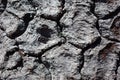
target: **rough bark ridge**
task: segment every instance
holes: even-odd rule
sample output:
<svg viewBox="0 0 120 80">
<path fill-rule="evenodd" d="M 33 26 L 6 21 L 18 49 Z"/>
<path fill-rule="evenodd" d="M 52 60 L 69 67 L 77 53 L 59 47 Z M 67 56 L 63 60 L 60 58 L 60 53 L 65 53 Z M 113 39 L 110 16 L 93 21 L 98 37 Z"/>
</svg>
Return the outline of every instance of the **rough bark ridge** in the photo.
<svg viewBox="0 0 120 80">
<path fill-rule="evenodd" d="M 120 0 L 0 0 L 0 80 L 120 80 Z"/>
</svg>

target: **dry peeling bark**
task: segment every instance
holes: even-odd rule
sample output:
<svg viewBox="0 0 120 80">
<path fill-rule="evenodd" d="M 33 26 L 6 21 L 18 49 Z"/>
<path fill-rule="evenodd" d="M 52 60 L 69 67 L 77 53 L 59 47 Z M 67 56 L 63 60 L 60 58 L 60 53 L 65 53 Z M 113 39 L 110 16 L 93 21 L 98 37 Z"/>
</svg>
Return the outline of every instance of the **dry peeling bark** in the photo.
<svg viewBox="0 0 120 80">
<path fill-rule="evenodd" d="M 120 80 L 120 0 L 0 0 L 0 80 Z"/>
</svg>

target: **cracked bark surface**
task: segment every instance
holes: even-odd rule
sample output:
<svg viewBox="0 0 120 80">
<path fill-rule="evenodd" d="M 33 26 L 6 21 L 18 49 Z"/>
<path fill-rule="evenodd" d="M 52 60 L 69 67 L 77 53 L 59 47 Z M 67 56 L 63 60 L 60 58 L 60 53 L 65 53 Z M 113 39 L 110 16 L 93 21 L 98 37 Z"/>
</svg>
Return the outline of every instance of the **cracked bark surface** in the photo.
<svg viewBox="0 0 120 80">
<path fill-rule="evenodd" d="M 0 0 L 0 80 L 120 80 L 120 0 Z"/>
</svg>

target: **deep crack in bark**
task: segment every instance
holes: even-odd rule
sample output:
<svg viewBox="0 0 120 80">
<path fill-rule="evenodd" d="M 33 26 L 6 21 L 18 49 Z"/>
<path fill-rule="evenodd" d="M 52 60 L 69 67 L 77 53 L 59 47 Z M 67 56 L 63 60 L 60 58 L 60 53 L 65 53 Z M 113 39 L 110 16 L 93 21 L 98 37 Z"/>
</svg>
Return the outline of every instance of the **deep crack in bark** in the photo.
<svg viewBox="0 0 120 80">
<path fill-rule="evenodd" d="M 10 60 L 9 59 L 9 56 L 11 56 L 16 52 L 20 52 L 18 53 L 22 56 L 20 57 L 29 56 L 36 58 L 39 58 L 39 60 L 38 60 L 40 64 L 43 64 L 48 71 L 48 74 L 47 74 L 50 78 L 50 80 L 52 80 L 52 76 L 51 72 L 49 68 L 50 68 L 50 63 L 40 60 L 42 59 L 42 55 L 48 51 L 49 51 L 58 46 L 60 47 L 61 45 L 66 43 L 66 37 L 62 34 L 64 25 L 60 24 L 60 20 L 66 12 L 66 10 L 64 10 L 66 0 L 65 2 L 65 0 L 59 0 L 59 2 L 61 1 L 62 6 L 62 8 L 61 12 L 57 15 L 59 16 L 54 17 L 50 15 L 46 16 L 43 14 L 42 13 L 41 18 L 43 18 L 47 20 L 55 21 L 57 24 L 57 29 L 58 35 L 56 36 L 60 36 L 58 37 L 63 38 L 63 42 L 62 40 L 57 43 L 54 44 L 46 48 L 46 47 L 42 49 L 37 53 L 33 53 L 35 52 L 28 54 L 30 53 L 24 53 L 24 51 L 19 48 L 19 46 L 21 43 L 20 41 L 20 43 L 16 41 L 16 44 L 13 46 L 17 46 L 16 48 L 12 49 L 9 51 L 7 51 L 6 57 L 6 61 Z M 79 49 L 82 49 L 81 54 L 80 52 L 80 56 L 83 56 L 81 57 L 80 57 L 79 62 L 80 60 L 79 72 L 81 75 L 81 70 L 84 66 L 84 61 L 85 63 L 84 59 L 85 57 L 84 53 L 90 49 L 97 48 L 95 47 L 100 45 L 98 44 L 102 45 L 100 44 L 101 42 L 101 37 L 105 38 L 106 39 L 111 42 L 118 43 L 120 43 L 120 41 L 116 39 L 113 38 L 103 37 L 102 34 L 100 34 L 99 18 L 95 12 L 95 7 L 96 7 L 95 3 L 98 2 L 98 0 L 97 1 L 95 0 L 91 0 L 90 7 L 90 11 L 97 19 L 95 25 L 92 27 L 96 27 L 97 31 L 99 32 L 100 36 L 95 39 L 96 40 L 88 44 L 84 47 L 73 43 L 67 42 L 69 43 L 75 47 Z M 23 20 L 25 24 L 24 27 L 25 25 L 25 30 L 21 32 L 22 31 L 19 31 L 21 28 L 16 31 L 12 36 L 10 36 L 8 37 L 15 40 L 16 37 L 20 36 L 26 31 L 27 27 L 28 26 L 30 21 L 33 19 L 34 19 L 35 14 L 33 13 L 27 13 L 21 18 L 20 18 L 15 14 L 6 10 L 6 12 L 7 12 L 18 19 L 19 19 Z M 120 10 L 119 12 L 120 7 L 118 7 L 115 11 L 111 12 L 107 15 L 104 17 L 100 19 L 103 20 L 114 18 L 117 14 L 119 14 Z M 7 70 L 17 69 L 17 67 L 23 67 L 23 63 L 25 63 L 21 60 L 22 61 L 19 61 L 17 65 L 10 69 Z M 120 55 L 118 54 L 117 54 L 119 58 L 119 60 L 117 60 L 116 68 L 115 73 L 117 76 L 118 72 L 118 68 L 120 64 Z M 84 7 L 88 7 L 89 9 L 88 4 L 79 4 L 79 0 L 78 1 L 78 3 L 76 3 L 76 7 L 80 7 L 80 6 Z M 41 32 L 40 35 L 44 36 L 51 37 L 50 35 L 46 35 L 45 32 L 48 32 L 42 29 L 40 32 Z M 31 5 L 35 8 L 39 6 L 36 2 L 36 4 L 33 4 L 33 0 L 28 0 Z M 4 6 L 3 8 L 6 8 L 7 4 L 7 0 L 3 0 L 0 2 L 2 2 Z M 99 2 L 103 3 L 107 3 L 107 0 L 101 0 Z M 1 30 L 5 31 L 4 28 L 0 27 Z M 46 42 L 44 42 L 42 43 L 47 44 L 47 41 L 44 41 Z M 117 80 L 117 78 L 116 76 L 114 80 Z M 85 80 L 81 78 L 80 80 Z M 6 79 L 8 78 L 10 77 L 6 77 Z M 32 17 L 29 16 L 33 15 L 32 16 Z M 2 43 L 2 42 L 0 43 L 1 45 Z M 1 7 L 0 10 L 1 12 Z M 3 11 L 6 9 L 2 10 Z M 82 61 L 82 65 L 81 63 Z M 108 0 L 109 1 L 111 0 Z"/>
<path fill-rule="evenodd" d="M 8 1 L 6 0 L 1 0 L 0 3 L 0 15 L 4 12 L 7 6 Z"/>
<path fill-rule="evenodd" d="M 107 19 L 114 18 L 120 11 L 120 6 L 113 12 L 111 12 L 107 15 L 100 19 L 106 20 L 104 19 Z"/>
</svg>

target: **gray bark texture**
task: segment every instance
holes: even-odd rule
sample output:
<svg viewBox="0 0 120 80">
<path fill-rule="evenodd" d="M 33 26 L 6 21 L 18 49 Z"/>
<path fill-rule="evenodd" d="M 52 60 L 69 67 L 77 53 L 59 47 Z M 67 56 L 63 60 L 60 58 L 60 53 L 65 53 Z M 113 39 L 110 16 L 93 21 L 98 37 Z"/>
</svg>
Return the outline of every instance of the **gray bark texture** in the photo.
<svg viewBox="0 0 120 80">
<path fill-rule="evenodd" d="M 120 0 L 0 0 L 0 80 L 120 80 Z"/>
</svg>

